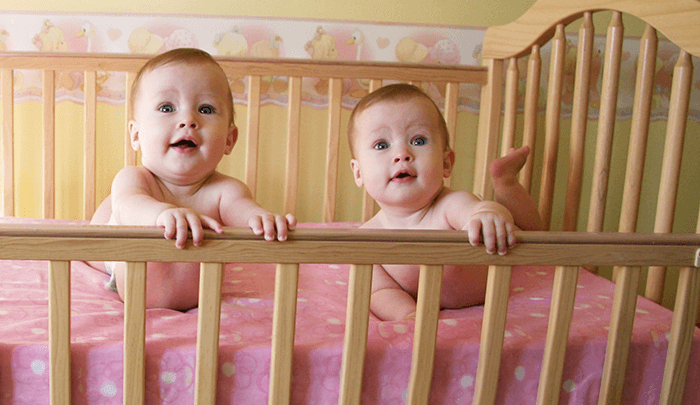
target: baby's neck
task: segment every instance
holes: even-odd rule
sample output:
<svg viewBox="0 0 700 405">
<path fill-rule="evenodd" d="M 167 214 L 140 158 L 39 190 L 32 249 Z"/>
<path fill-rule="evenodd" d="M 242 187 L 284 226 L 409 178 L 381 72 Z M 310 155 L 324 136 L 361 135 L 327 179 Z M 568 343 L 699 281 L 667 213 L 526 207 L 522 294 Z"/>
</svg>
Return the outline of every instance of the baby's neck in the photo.
<svg viewBox="0 0 700 405">
<path fill-rule="evenodd" d="M 398 207 L 382 207 L 378 217 L 379 221 L 384 228 L 393 229 L 404 229 L 421 228 L 421 225 L 426 217 L 430 212 L 433 206 L 432 203 L 419 209 L 413 209 Z"/>
<path fill-rule="evenodd" d="M 192 183 L 171 181 L 154 175 L 157 184 L 164 196 L 169 196 L 177 200 L 185 200 L 196 195 L 200 189 L 204 186 L 214 173 L 213 173 L 204 178 Z"/>
</svg>

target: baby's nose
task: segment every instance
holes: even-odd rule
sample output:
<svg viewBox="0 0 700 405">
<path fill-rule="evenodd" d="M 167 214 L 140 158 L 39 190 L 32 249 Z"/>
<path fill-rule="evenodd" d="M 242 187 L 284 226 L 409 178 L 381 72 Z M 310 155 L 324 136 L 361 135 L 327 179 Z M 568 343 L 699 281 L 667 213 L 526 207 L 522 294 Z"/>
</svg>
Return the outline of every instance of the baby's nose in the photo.
<svg viewBox="0 0 700 405">
<path fill-rule="evenodd" d="M 197 124 L 196 121 L 192 120 L 188 120 L 186 121 L 182 121 L 179 126 L 181 129 L 189 127 L 195 129 L 197 128 Z"/>
<path fill-rule="evenodd" d="M 409 162 L 413 160 L 413 157 L 411 153 L 406 150 L 402 150 L 396 155 L 394 159 L 394 163 L 398 163 L 402 161 L 404 161 Z"/>
<path fill-rule="evenodd" d="M 194 129 L 198 128 L 198 125 L 197 121 L 194 116 L 190 115 L 187 115 L 183 116 L 179 124 L 179 128 L 183 129 L 188 127 Z"/>
</svg>

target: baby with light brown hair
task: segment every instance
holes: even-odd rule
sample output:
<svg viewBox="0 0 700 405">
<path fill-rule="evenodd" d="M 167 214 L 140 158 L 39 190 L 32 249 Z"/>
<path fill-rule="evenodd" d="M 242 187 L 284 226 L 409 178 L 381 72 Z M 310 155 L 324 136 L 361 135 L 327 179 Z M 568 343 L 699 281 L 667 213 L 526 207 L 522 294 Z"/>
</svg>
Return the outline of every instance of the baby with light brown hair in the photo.
<svg viewBox="0 0 700 405">
<path fill-rule="evenodd" d="M 284 216 L 270 212 L 255 202 L 248 187 L 241 181 L 218 172 L 215 168 L 224 156 L 230 154 L 237 140 L 238 132 L 234 122 L 233 101 L 226 76 L 220 65 L 207 53 L 198 49 L 180 48 L 157 56 L 148 61 L 137 74 L 132 89 L 133 118 L 128 124 L 132 149 L 141 151 L 141 165 L 126 167 L 119 171 L 113 180 L 110 197 L 101 204 L 92 219 L 92 224 L 131 225 L 149 225 L 163 227 L 165 239 L 174 239 L 177 248 L 184 248 L 191 232 L 193 246 L 201 245 L 206 228 L 221 234 L 224 226 L 238 227 L 247 226 L 267 240 L 285 241 L 288 230 L 295 228 L 296 220 L 292 215 Z M 148 263 L 146 306 L 184 310 L 195 307 L 198 301 L 199 267 L 198 263 Z M 105 269 L 112 274 L 111 282 L 123 299 L 125 263 L 105 263 Z"/>
<path fill-rule="evenodd" d="M 482 239 L 488 253 L 506 254 L 507 250 L 515 244 L 514 230 L 516 226 L 528 230 L 536 230 L 542 227 L 536 204 L 517 180 L 517 174 L 526 161 L 529 149 L 525 147 L 515 150 L 492 163 L 490 168 L 496 201 L 483 201 L 470 192 L 452 190 L 444 185 L 443 179 L 450 176 L 454 166 L 455 156 L 448 143 L 448 134 L 445 122 L 436 104 L 417 87 L 406 84 L 396 84 L 383 87 L 363 98 L 351 113 L 348 134 L 352 156 L 351 167 L 356 184 L 365 189 L 380 207 L 380 211 L 361 228 L 392 229 L 441 229 L 466 231 L 471 244 L 477 247 Z M 417 266 L 383 264 L 374 266 L 372 286 L 371 310 L 380 320 L 400 320 L 415 316 L 419 272 Z M 444 266 L 441 302 L 441 308 L 460 308 L 483 303 L 485 294 L 487 266 Z"/>
</svg>

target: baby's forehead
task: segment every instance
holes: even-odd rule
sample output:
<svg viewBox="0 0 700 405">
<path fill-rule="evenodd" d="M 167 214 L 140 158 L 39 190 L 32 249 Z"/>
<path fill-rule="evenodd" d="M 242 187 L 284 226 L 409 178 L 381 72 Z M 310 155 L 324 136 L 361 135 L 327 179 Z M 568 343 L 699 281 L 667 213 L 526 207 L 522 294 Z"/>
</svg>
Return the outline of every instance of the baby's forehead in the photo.
<svg viewBox="0 0 700 405">
<path fill-rule="evenodd" d="M 405 97 L 379 100 L 366 107 L 356 118 L 355 120 L 370 117 L 377 121 L 386 121 L 393 118 L 405 121 L 416 120 L 416 113 L 423 118 L 427 118 L 431 124 L 436 123 L 441 117 L 440 111 L 436 107 L 433 102 L 425 97 L 416 95 L 410 95 Z M 400 108 L 409 106 L 409 114 L 403 114 L 396 116 L 387 116 L 385 109 Z"/>
</svg>

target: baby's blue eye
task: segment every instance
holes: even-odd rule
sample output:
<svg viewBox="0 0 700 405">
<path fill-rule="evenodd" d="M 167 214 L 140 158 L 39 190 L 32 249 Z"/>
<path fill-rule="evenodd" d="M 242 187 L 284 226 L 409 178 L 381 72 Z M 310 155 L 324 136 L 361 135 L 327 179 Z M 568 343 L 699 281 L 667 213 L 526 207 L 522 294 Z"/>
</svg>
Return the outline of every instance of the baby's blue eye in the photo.
<svg viewBox="0 0 700 405">
<path fill-rule="evenodd" d="M 210 106 L 203 106 L 198 110 L 203 114 L 213 114 L 214 112 L 214 108 Z"/>
<path fill-rule="evenodd" d="M 387 149 L 389 147 L 388 143 L 384 141 L 379 141 L 381 142 L 377 142 L 374 146 L 374 149 L 379 150 Z"/>
<path fill-rule="evenodd" d="M 172 105 L 168 104 L 165 104 L 160 106 L 159 105 L 158 109 L 160 112 L 169 113 L 174 112 L 174 108 Z"/>
<path fill-rule="evenodd" d="M 417 137 L 412 140 L 412 145 L 417 146 L 421 146 L 426 144 L 428 140 L 422 137 Z"/>
</svg>

